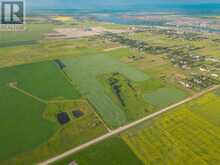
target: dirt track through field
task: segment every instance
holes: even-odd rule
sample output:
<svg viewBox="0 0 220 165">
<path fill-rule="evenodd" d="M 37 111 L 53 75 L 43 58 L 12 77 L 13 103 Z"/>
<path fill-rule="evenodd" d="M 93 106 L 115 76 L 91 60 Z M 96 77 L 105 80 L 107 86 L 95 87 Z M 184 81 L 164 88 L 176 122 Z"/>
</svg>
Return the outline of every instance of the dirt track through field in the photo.
<svg viewBox="0 0 220 165">
<path fill-rule="evenodd" d="M 36 96 L 35 96 L 28 92 L 15 86 L 11 85 L 10 86 L 11 88 L 16 90 L 21 93 L 34 99 L 42 103 L 45 103 L 46 105 L 47 101 L 40 98 Z"/>
<path fill-rule="evenodd" d="M 105 49 L 104 52 L 107 52 L 119 49 L 126 48 L 128 47 L 126 46 L 118 46 L 120 47 L 116 47 Z"/>
<path fill-rule="evenodd" d="M 156 117 L 177 107 L 193 100 L 198 98 L 203 95 L 219 88 L 220 88 L 220 85 L 218 85 L 213 87 L 196 94 L 193 96 L 179 102 L 161 110 L 143 118 L 126 125 L 118 128 L 104 135 L 90 141 L 79 146 L 69 150 L 61 154 L 43 162 L 42 162 L 37 165 L 47 165 L 55 162 L 64 158 L 80 151 L 88 147 L 100 142 L 109 138 L 113 136 L 121 133 L 144 122 L 151 119 Z"/>
</svg>

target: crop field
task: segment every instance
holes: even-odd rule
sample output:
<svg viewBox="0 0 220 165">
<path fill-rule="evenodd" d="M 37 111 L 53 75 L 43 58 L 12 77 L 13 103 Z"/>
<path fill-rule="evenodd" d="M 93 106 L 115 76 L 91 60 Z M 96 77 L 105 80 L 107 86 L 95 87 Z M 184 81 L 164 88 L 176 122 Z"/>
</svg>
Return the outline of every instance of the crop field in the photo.
<svg viewBox="0 0 220 165">
<path fill-rule="evenodd" d="M 78 89 L 82 95 L 86 96 L 96 109 L 98 112 L 110 127 L 116 127 L 126 123 L 127 120 L 125 112 L 122 111 L 119 106 L 118 106 L 105 94 L 105 90 L 101 83 L 97 80 L 97 76 L 108 73 L 118 72 L 125 76 L 132 81 L 145 81 L 149 79 L 147 75 L 133 68 L 119 62 L 113 58 L 109 56 L 105 55 L 95 55 L 93 56 L 85 56 L 73 59 L 67 59 L 63 61 L 67 67 L 64 69 L 65 71 L 73 81 L 73 82 L 78 88 Z"/>
<path fill-rule="evenodd" d="M 42 63 L 38 63 L 26 65 L 16 66 L 17 67 L 5 68 L 0 70 L 0 84 L 3 86 L 9 86 L 10 83 L 14 83 L 16 87 L 17 87 L 30 93 L 35 96 L 39 97 L 46 100 L 49 100 L 57 98 L 70 99 L 76 99 L 80 97 L 79 93 L 78 92 L 70 82 L 68 82 L 64 75 L 59 68 L 55 63 L 56 62 L 44 62 Z"/>
<path fill-rule="evenodd" d="M 190 106 L 189 104 L 189 108 L 193 110 L 192 112 L 208 121 L 217 127 L 220 127 L 220 117 L 219 119 L 220 112 L 219 108 L 220 104 L 220 95 L 216 95 L 219 93 L 213 94 L 211 93 L 206 96 L 207 97 L 202 97 L 201 99 L 194 101 Z M 218 89 L 217 93 L 219 91 Z"/>
<path fill-rule="evenodd" d="M 0 89 L 0 106 L 1 104 L 0 113 L 0 128 L 2 133 L 0 135 L 1 146 L 0 149 L 0 162 L 8 158 L 17 154 L 31 149 L 38 146 L 44 142 L 55 132 L 56 126 L 52 123 L 43 119 L 43 112 L 45 105 L 41 103 L 10 88 L 5 85 L 1 84 Z"/>
<path fill-rule="evenodd" d="M 219 96 L 220 96 L 220 90 L 217 90 L 215 94 Z"/>
<path fill-rule="evenodd" d="M 66 165 L 73 161 L 80 165 L 198 165 L 220 165 L 220 90 L 206 94 L 197 99 L 183 105 L 152 118 L 151 114 L 174 104 L 202 91 L 210 88 L 220 83 L 220 60 L 219 56 L 220 38 L 201 29 L 183 27 L 177 19 L 176 25 L 166 24 L 170 28 L 151 28 L 147 26 L 123 25 L 112 23 L 107 23 L 97 20 L 108 18 L 111 14 L 94 13 L 89 11 L 67 11 L 68 16 L 60 15 L 63 11 L 56 10 L 45 12 L 50 15 L 27 17 L 26 31 L 0 33 L 0 142 L 0 165 L 27 165 L 36 164 L 57 156 L 76 147 L 84 148 L 85 143 L 93 145 L 55 163 L 59 165 Z M 116 10 L 112 12 L 121 19 L 128 19 L 132 21 L 130 13 L 122 14 Z M 180 16 L 186 24 L 188 16 Z M 192 25 L 196 16 L 189 20 Z M 159 17 L 160 14 L 152 14 L 153 17 Z M 134 17 L 145 19 L 143 15 Z M 110 138 L 100 142 L 102 138 Z M 206 24 L 205 21 L 197 26 Z"/>
<path fill-rule="evenodd" d="M 48 62 L 38 63 L 18 66 L 9 68 L 0 69 L 0 102 L 1 106 L 0 115 L 0 130 L 5 133 L 0 135 L 0 140 L 5 142 L 0 149 L 0 164 L 23 164 L 28 162 L 37 161 L 48 158 L 53 155 L 64 151 L 74 146 L 78 145 L 104 133 L 106 129 L 103 124 L 86 101 L 72 101 L 80 98 L 81 96 L 70 81 L 61 70 L 55 62 Z M 57 113 L 65 111 L 71 116 L 74 109 L 80 109 L 85 115 L 79 119 L 72 118 L 70 123 L 63 127 L 59 125 L 55 117 Z"/>
<path fill-rule="evenodd" d="M 81 165 L 97 165 L 97 161 L 99 164 L 106 165 L 143 165 L 143 164 L 122 140 L 118 137 L 114 137 L 114 138 L 107 140 L 78 153 L 73 156 L 72 156 L 53 164 L 56 165 L 65 165 L 73 161 L 73 160 L 77 163 Z"/>
<path fill-rule="evenodd" d="M 43 40 L 36 44 L 21 46 L 7 47 L 1 48 L 0 64 L 0 68 L 23 64 L 26 64 L 35 62 L 39 62 L 47 60 L 51 60 L 60 58 L 69 57 L 76 57 L 84 55 L 89 55 L 96 54 L 104 49 L 102 48 L 105 47 L 105 43 L 99 40 L 92 40 L 92 41 L 85 38 L 86 39 L 68 40 Z"/>
<path fill-rule="evenodd" d="M 22 46 L 36 43 L 39 40 L 44 38 L 44 34 L 45 34 L 50 31 L 56 26 L 52 24 L 29 24 L 24 27 L 27 29 L 23 32 L 18 32 L 20 33 L 14 32 L 7 32 L 1 33 L 0 42 L 0 48 L 6 47 L 10 47 L 22 45 Z"/>
<path fill-rule="evenodd" d="M 110 56 L 115 57 L 121 59 L 119 58 L 124 58 L 132 55 L 138 52 L 129 48 L 121 48 L 119 49 L 113 50 L 108 52 L 104 52 L 104 54 L 106 54 Z"/>
<path fill-rule="evenodd" d="M 21 147 L 28 145 L 30 146 L 25 152 L 20 149 L 17 154 L 13 153 L 13 157 L 9 159 L 3 159 L 0 163 L 5 164 L 14 164 L 19 165 L 37 163 L 45 159 L 47 159 L 53 156 L 61 153 L 73 147 L 81 144 L 105 133 L 106 129 L 103 124 L 94 112 L 89 104 L 85 101 L 81 100 L 77 101 L 61 101 L 50 103 L 46 105 L 43 112 L 38 109 L 39 112 L 41 112 L 40 117 L 44 122 L 40 121 L 35 121 L 33 115 L 32 117 L 33 111 L 27 111 L 30 112 L 30 118 L 29 120 L 33 119 L 32 123 L 36 122 L 37 126 L 34 130 L 31 126 L 27 128 L 33 131 L 31 133 L 30 130 L 26 136 L 24 136 L 28 139 L 20 139 L 21 140 L 27 140 L 31 139 L 30 133 L 33 136 L 33 140 L 34 144 L 38 142 L 39 144 L 31 147 L 29 143 L 19 143 Z M 60 112 L 67 112 L 70 118 L 70 122 L 63 126 L 57 123 L 56 114 Z M 83 112 L 83 116 L 79 118 L 74 118 L 71 111 L 78 109 Z M 48 128 L 45 122 L 50 124 L 49 126 L 54 126 L 51 128 L 57 128 L 52 130 L 54 131 L 48 136 L 44 136 L 49 133 L 44 131 L 48 131 Z M 16 142 L 19 140 L 19 138 L 15 140 L 14 145 L 17 146 Z M 43 140 L 39 142 L 41 135 Z M 9 151 L 14 147 L 10 146 Z M 24 121 L 26 123 L 21 123 L 22 126 L 27 123 Z M 4 148 L 3 147 L 1 151 L 4 152 Z M 18 133 L 19 129 L 14 133 Z M 11 139 L 15 139 L 12 136 Z M 8 143 L 10 141 L 7 139 Z M 15 125 L 14 128 L 17 128 Z M 24 130 L 20 130 L 22 132 Z M 30 121 L 27 122 L 30 123 Z"/>
<path fill-rule="evenodd" d="M 182 106 L 171 112 L 165 114 L 136 128 L 130 130 L 123 134 L 122 136 L 124 140 L 141 160 L 148 165 L 165 165 L 163 164 L 171 165 L 169 164 L 188 165 L 196 164 L 205 165 L 213 165 L 220 164 L 220 130 L 219 119 L 215 116 L 219 116 L 219 111 L 218 107 L 220 106 L 219 97 L 211 93 L 191 102 Z"/>
<path fill-rule="evenodd" d="M 152 79 L 142 82 L 143 84 L 139 83 L 135 83 L 135 82 L 128 79 L 124 76 L 119 73 L 113 73 L 111 74 L 107 74 L 100 76 L 100 79 L 105 89 L 106 94 L 112 99 L 114 103 L 120 107 L 124 112 L 126 112 L 127 121 L 133 121 L 149 114 L 157 110 L 156 108 L 146 102 L 143 96 L 144 92 L 142 91 L 147 91 L 157 89 L 161 84 L 159 83 L 157 87 L 156 81 L 152 81 Z M 146 88 L 142 85 L 144 84 L 150 87 L 150 89 L 144 89 Z M 155 83 L 153 86 L 153 82 Z"/>
<path fill-rule="evenodd" d="M 151 93 L 147 93 L 145 96 L 145 100 L 155 106 L 159 108 L 163 108 L 175 103 L 184 99 L 187 95 L 184 91 L 171 87 L 173 88 L 164 87 L 166 88 L 161 88 L 156 91 L 155 91 Z"/>
</svg>

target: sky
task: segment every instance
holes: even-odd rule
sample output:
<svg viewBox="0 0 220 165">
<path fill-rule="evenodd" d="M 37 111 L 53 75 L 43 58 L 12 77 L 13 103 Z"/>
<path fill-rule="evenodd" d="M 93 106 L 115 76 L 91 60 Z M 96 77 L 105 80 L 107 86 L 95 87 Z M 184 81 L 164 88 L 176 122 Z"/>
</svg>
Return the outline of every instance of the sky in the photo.
<svg viewBox="0 0 220 165">
<path fill-rule="evenodd" d="M 220 0 L 26 0 L 26 3 L 28 8 L 47 9 L 67 9 L 65 8 L 72 9 L 111 9 L 124 8 L 131 7 L 129 8 L 136 7 L 144 7 L 161 5 L 174 4 L 172 5 L 189 4 L 194 4 L 215 3 L 219 3 L 220 5 Z"/>
</svg>

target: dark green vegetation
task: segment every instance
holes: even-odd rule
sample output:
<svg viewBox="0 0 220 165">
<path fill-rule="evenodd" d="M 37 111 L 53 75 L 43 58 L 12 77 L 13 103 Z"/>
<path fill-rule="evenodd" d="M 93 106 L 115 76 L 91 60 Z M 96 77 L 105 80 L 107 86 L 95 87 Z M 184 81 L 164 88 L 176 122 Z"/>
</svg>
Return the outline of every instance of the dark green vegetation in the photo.
<svg viewBox="0 0 220 165">
<path fill-rule="evenodd" d="M 11 82 L 12 83 L 17 87 L 28 92 L 33 95 L 41 98 L 47 100 L 58 98 L 65 99 L 74 99 L 79 98 L 80 95 L 77 91 L 65 77 L 65 76 L 59 68 L 54 62 L 44 62 L 42 63 L 38 63 L 27 65 L 23 65 L 10 68 L 5 68 L 0 70 L 0 84 L 3 86 L 9 86 Z"/>
<path fill-rule="evenodd" d="M 115 137 L 100 143 L 76 154 L 67 158 L 66 159 L 56 163 L 53 165 L 66 165 L 74 160 L 74 161 L 80 165 L 98 165 L 96 164 L 103 165 L 143 165 L 143 164 L 135 155 L 123 141 L 119 137 Z"/>
<path fill-rule="evenodd" d="M 122 125 L 126 123 L 127 119 L 124 111 L 112 101 L 110 97 L 105 94 L 105 89 L 96 77 L 107 73 L 118 72 L 125 76 L 132 81 L 140 82 L 145 81 L 150 78 L 144 73 L 117 61 L 117 60 L 107 55 L 95 55 L 93 56 L 85 56 L 73 59 L 66 59 L 62 61 L 66 66 L 64 70 L 72 80 L 74 85 L 77 86 L 82 95 L 87 97 L 94 107 L 104 120 L 109 126 L 114 128 Z"/>
<path fill-rule="evenodd" d="M 151 93 L 147 93 L 145 96 L 146 101 L 159 108 L 163 108 L 173 104 L 186 98 L 187 94 L 183 91 L 172 87 L 173 88 L 161 88 Z"/>
</svg>

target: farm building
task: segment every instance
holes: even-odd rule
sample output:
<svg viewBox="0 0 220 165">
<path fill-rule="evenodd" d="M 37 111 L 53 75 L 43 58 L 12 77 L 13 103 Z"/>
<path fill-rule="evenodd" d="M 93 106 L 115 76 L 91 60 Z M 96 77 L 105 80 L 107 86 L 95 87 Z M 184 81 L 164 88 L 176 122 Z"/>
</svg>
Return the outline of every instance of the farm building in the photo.
<svg viewBox="0 0 220 165">
<path fill-rule="evenodd" d="M 74 117 L 78 118 L 84 115 L 84 113 L 79 110 L 76 110 L 72 112 Z"/>
<path fill-rule="evenodd" d="M 67 113 L 66 112 L 62 112 L 58 114 L 57 113 L 57 118 L 59 123 L 63 125 L 64 124 L 68 123 L 70 120 L 70 119 Z"/>
</svg>

